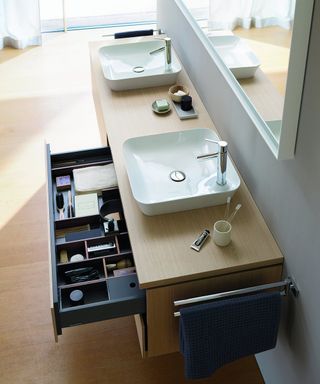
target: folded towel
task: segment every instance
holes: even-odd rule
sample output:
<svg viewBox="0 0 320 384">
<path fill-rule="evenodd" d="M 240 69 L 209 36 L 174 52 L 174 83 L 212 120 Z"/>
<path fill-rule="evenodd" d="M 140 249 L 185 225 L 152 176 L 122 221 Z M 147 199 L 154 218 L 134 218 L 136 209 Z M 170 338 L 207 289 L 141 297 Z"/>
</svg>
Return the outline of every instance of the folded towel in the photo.
<svg viewBox="0 0 320 384">
<path fill-rule="evenodd" d="M 153 29 L 148 29 L 150 30 L 140 30 L 123 32 L 119 32 L 114 34 L 114 38 L 116 39 L 123 38 L 128 38 L 133 37 L 144 36 L 153 35 Z"/>
<path fill-rule="evenodd" d="M 73 174 L 75 190 L 77 194 L 93 192 L 100 193 L 104 189 L 112 187 L 117 186 L 117 179 L 113 163 L 101 166 L 92 166 L 73 170 Z"/>
<path fill-rule="evenodd" d="M 195 379 L 209 377 L 218 367 L 242 357 L 258 353 L 275 347 L 280 319 L 281 301 L 280 292 L 268 292 L 216 301 L 180 309 L 180 349 L 184 357 L 186 378 Z"/>
</svg>

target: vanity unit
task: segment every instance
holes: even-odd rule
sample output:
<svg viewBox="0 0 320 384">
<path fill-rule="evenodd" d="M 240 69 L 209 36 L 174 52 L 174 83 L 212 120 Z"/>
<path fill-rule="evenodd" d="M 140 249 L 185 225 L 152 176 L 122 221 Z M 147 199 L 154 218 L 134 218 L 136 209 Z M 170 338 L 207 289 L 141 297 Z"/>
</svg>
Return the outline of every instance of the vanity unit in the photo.
<svg viewBox="0 0 320 384">
<path fill-rule="evenodd" d="M 243 181 L 232 199 L 232 208 L 241 201 L 242 209 L 233 223 L 232 243 L 224 248 L 216 246 L 211 239 L 207 241 L 199 253 L 189 248 L 197 236 L 206 228 L 212 231 L 213 223 L 224 216 L 225 205 L 154 216 L 143 215 L 133 197 L 125 167 L 122 144 L 129 138 L 140 136 L 200 128 L 209 128 L 215 131 L 215 127 L 184 70 L 179 74 L 178 82 L 187 86 L 193 98 L 193 103 L 199 114 L 198 119 L 181 121 L 173 110 L 165 116 L 157 115 L 150 109 L 153 101 L 160 98 L 168 98 L 168 86 L 126 91 L 114 92 L 109 89 L 103 76 L 98 54 L 99 48 L 115 41 L 90 43 L 93 91 L 97 114 L 102 137 L 105 142 L 107 133 L 109 148 L 98 150 L 103 152 L 103 161 L 113 161 L 118 180 L 117 198 L 122 201 L 123 213 L 122 221 L 123 228 L 118 236 L 119 250 L 116 257 L 121 258 L 123 252 L 130 255 L 135 264 L 137 275 L 137 285 L 132 296 L 125 293 L 124 298 L 118 298 L 118 302 L 104 298 L 101 303 L 68 308 L 64 308 L 63 297 L 65 287 L 56 287 L 58 282 L 54 281 L 53 299 L 55 319 L 60 321 L 60 327 L 125 315 L 134 314 L 142 356 L 156 356 L 179 351 L 178 331 L 179 321 L 174 315 L 175 309 L 173 302 L 180 299 L 278 281 L 282 273 L 283 257 Z M 98 290 L 106 295 L 105 284 L 117 279 L 103 275 L 106 261 L 102 260 L 100 269 L 101 279 L 96 283 Z M 51 173 L 56 169 L 58 157 L 51 157 L 52 164 Z M 85 153 L 78 152 L 75 157 L 80 160 Z M 86 241 L 101 242 L 101 239 L 84 241 L 82 246 L 86 248 Z M 56 270 L 63 267 L 53 265 L 53 277 Z M 71 312 L 72 322 L 65 312 Z M 122 306 L 123 299 L 127 305 Z M 124 42 L 137 40 L 131 39 Z"/>
</svg>

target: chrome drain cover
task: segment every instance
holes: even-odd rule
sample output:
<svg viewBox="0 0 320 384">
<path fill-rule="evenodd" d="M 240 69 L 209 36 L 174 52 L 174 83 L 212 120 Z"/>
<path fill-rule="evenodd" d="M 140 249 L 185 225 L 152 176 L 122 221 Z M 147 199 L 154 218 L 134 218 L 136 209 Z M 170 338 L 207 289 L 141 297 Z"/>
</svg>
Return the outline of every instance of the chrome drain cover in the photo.
<svg viewBox="0 0 320 384">
<path fill-rule="evenodd" d="M 172 181 L 176 182 L 180 182 L 185 180 L 186 178 L 186 177 L 185 173 L 181 171 L 175 170 L 170 173 L 170 177 Z"/>
<path fill-rule="evenodd" d="M 144 70 L 144 67 L 140 66 L 137 66 L 133 68 L 133 71 L 136 73 L 140 73 L 144 72 L 145 68 Z"/>
</svg>

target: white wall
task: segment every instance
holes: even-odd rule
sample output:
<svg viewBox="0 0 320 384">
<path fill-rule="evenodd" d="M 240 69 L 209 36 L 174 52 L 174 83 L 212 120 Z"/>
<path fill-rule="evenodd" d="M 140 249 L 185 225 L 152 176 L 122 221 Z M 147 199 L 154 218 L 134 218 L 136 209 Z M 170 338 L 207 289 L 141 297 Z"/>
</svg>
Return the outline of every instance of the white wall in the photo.
<svg viewBox="0 0 320 384">
<path fill-rule="evenodd" d="M 173 0 L 158 0 L 158 14 L 159 24 L 173 40 L 173 44 L 223 139 L 228 141 L 231 154 L 247 185 L 285 257 L 285 273 L 294 276 L 301 292 L 300 297 L 285 302 L 277 348 L 256 356 L 267 384 L 309 384 L 318 383 L 320 379 L 320 312 L 318 284 L 320 269 L 320 118 L 320 0 L 315 0 L 315 8 L 300 122 L 295 156 L 293 160 L 277 161 L 269 150 L 247 114 L 218 70 L 186 21 Z"/>
</svg>

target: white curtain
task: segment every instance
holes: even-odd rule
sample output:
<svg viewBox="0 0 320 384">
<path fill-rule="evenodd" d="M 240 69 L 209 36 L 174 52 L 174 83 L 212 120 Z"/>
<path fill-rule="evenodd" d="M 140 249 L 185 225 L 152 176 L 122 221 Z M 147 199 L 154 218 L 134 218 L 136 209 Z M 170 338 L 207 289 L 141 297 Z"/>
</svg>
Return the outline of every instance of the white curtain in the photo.
<svg viewBox="0 0 320 384">
<path fill-rule="evenodd" d="M 17 48 L 22 49 L 29 45 L 41 45 L 41 39 L 40 16 L 39 0 L 0 0 L 0 49 L 8 45 Z"/>
<path fill-rule="evenodd" d="M 296 0 L 209 0 L 209 16 L 208 27 L 212 30 L 219 30 L 223 29 L 228 30 L 232 30 L 238 26 L 248 29 L 253 26 L 259 28 L 276 25 L 288 29 L 292 28 Z"/>
</svg>

